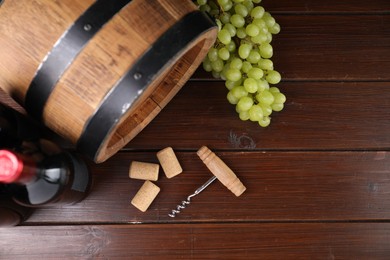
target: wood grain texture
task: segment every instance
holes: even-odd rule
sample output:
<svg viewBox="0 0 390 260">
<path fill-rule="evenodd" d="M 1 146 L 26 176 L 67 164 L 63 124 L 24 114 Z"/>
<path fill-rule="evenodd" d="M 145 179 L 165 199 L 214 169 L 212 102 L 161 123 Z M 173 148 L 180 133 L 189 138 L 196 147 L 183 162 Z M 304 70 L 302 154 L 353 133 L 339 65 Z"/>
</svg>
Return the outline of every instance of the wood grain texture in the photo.
<svg viewBox="0 0 390 260">
<path fill-rule="evenodd" d="M 66 30 L 74 21 L 78 17 L 92 4 L 93 0 L 79 1 L 70 0 L 58 1 L 32 0 L 20 0 L 18 1 L 7 1 L 1 6 L 0 13 L 0 35 L 1 57 L 0 70 L 1 74 L 0 81 L 0 86 L 4 90 L 21 104 L 23 104 L 25 95 L 29 85 L 34 76 L 39 65 L 56 42 Z"/>
<path fill-rule="evenodd" d="M 237 223 L 235 224 L 217 224 L 167 225 L 163 224 L 151 225 L 65 226 L 39 227 L 19 227 L 0 232 L 1 257 L 5 259 L 25 259 L 26 255 L 31 259 L 42 259 L 43 254 L 45 259 L 206 259 L 332 259 L 387 259 L 390 253 L 389 242 L 390 224 L 386 223 L 326 223 Z M 23 245 L 17 247 L 13 245 Z"/>
<path fill-rule="evenodd" d="M 175 218 L 170 218 L 167 214 L 205 182 L 213 176 L 196 154 L 196 150 L 191 152 L 177 152 L 177 156 L 183 168 L 183 173 L 172 179 L 167 179 L 161 169 L 159 179 L 155 184 L 161 188 L 161 192 L 146 213 L 140 213 L 130 205 L 130 201 L 142 185 L 144 181 L 128 179 L 128 165 L 132 160 L 159 163 L 155 152 L 146 153 L 136 152 L 121 152 L 105 163 L 91 166 L 95 177 L 95 185 L 89 197 L 79 204 L 60 208 L 50 208 L 37 210 L 28 223 L 79 223 L 89 222 L 100 223 L 111 222 L 116 223 L 139 222 L 143 223 L 178 222 L 200 222 L 279 221 L 349 221 L 367 221 L 386 220 L 390 218 L 390 157 L 388 152 L 247 152 L 215 151 L 218 156 L 235 172 L 247 189 L 238 199 L 217 180 L 201 193 L 192 199 L 192 203 Z"/>
<path fill-rule="evenodd" d="M 385 82 L 285 82 L 278 85 L 282 92 L 286 94 L 287 98 L 284 111 L 272 113 L 271 125 L 265 129 L 252 122 L 243 122 L 239 119 L 234 107 L 227 102 L 226 98 L 227 90 L 222 82 L 188 82 L 181 91 L 150 125 L 128 144 L 127 149 L 160 149 L 168 146 L 172 146 L 177 149 L 197 149 L 204 145 L 208 145 L 213 148 L 237 150 L 300 150 L 304 149 L 317 150 L 362 150 L 371 149 L 378 150 L 390 148 L 390 127 L 389 123 L 390 113 L 390 100 L 389 83 Z"/>
<path fill-rule="evenodd" d="M 321 14 L 326 13 L 349 14 L 362 14 L 360 13 L 369 14 L 388 14 L 390 10 L 390 5 L 389 1 L 385 0 L 373 0 L 369 2 L 362 0 L 357 0 L 353 1 L 353 3 L 349 0 L 324 0 L 320 1 L 304 0 L 294 0 L 296 1 L 284 0 L 275 1 L 269 0 L 264 0 L 260 3 L 266 8 L 266 10 L 272 13 L 295 13 L 308 14 L 312 13 Z"/>
</svg>

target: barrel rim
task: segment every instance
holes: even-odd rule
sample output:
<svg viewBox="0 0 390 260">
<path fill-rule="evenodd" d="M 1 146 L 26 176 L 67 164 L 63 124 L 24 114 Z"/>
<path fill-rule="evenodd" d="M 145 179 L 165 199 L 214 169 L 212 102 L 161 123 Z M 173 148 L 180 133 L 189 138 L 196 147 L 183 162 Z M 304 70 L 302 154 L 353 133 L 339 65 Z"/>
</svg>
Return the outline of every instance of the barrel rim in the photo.
<svg viewBox="0 0 390 260">
<path fill-rule="evenodd" d="M 217 28 L 212 19 L 205 13 L 197 10 L 189 13 L 184 16 L 159 37 L 150 48 L 146 51 L 117 83 L 115 87 L 110 91 L 96 110 L 86 123 L 82 133 L 76 145 L 77 149 L 98 163 L 99 152 L 108 142 L 109 134 L 123 116 L 131 109 L 131 105 L 135 103 L 153 80 L 169 61 L 185 54 L 183 50 L 192 43 L 192 41 L 208 31 Z M 148 77 L 137 77 L 137 75 L 148 75 Z M 134 98 L 129 103 L 129 97 Z M 156 58 L 156 53 L 161 55 Z M 191 28 L 190 31 L 185 29 Z"/>
</svg>

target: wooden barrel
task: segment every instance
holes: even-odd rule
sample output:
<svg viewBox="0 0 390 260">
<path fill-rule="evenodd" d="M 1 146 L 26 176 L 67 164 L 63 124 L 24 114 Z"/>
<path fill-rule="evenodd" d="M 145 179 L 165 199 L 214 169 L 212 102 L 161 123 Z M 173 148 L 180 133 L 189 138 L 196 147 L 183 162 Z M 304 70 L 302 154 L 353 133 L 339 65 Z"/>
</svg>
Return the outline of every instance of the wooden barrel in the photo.
<svg viewBox="0 0 390 260">
<path fill-rule="evenodd" d="M 215 40 L 217 29 L 212 20 L 198 9 L 190 0 L 76 0 L 5 0 L 0 7 L 0 87 L 14 98 L 34 117 L 40 120 L 55 132 L 75 144 L 78 149 L 97 163 L 105 161 L 113 155 L 133 138 L 152 120 L 180 89 L 197 68 Z"/>
</svg>

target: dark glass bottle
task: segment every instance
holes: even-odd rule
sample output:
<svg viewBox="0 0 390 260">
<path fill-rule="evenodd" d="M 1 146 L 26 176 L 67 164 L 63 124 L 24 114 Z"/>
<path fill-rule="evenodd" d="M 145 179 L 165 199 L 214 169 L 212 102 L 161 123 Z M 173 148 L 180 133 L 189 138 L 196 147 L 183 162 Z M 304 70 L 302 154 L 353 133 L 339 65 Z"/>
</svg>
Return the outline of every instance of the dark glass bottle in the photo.
<svg viewBox="0 0 390 260">
<path fill-rule="evenodd" d="M 0 150 L 5 148 L 15 150 L 21 150 L 24 145 L 21 144 L 25 143 L 32 142 L 39 140 L 39 127 L 33 121 L 22 114 L 6 105 L 0 103 Z M 33 212 L 32 208 L 27 207 L 17 204 L 13 199 L 14 194 L 18 193 L 19 186 L 8 184 L 0 183 L 0 227 L 9 227 L 18 225 L 25 221 Z"/>
<path fill-rule="evenodd" d="M 10 227 L 18 225 L 25 221 L 31 214 L 33 210 L 32 208 L 25 207 L 16 203 L 12 197 L 17 187 L 11 186 L 13 185 L 0 184 L 0 228 L 6 227 Z"/>
<path fill-rule="evenodd" d="M 85 198 L 89 190 L 91 182 L 91 178 L 90 173 L 86 164 L 78 158 L 71 154 L 66 152 L 50 155 L 46 155 L 38 161 L 36 156 L 23 154 L 10 150 L 0 150 L 0 183 L 8 183 L 19 187 L 13 195 L 13 199 L 19 204 L 29 207 L 37 207 L 57 204 L 73 204 L 78 202 Z"/>
<path fill-rule="evenodd" d="M 37 207 L 50 205 L 67 204 L 72 204 L 80 201 L 86 196 L 91 186 L 92 178 L 89 170 L 85 162 L 79 157 L 72 153 L 66 152 L 52 142 L 41 137 L 47 135 L 48 131 L 26 116 L 11 108 L 4 105 L 0 104 L 0 148 L 1 152 L 0 161 L 0 184 L 5 184 L 9 187 L 12 187 L 12 199 L 20 205 L 31 207 Z"/>
</svg>

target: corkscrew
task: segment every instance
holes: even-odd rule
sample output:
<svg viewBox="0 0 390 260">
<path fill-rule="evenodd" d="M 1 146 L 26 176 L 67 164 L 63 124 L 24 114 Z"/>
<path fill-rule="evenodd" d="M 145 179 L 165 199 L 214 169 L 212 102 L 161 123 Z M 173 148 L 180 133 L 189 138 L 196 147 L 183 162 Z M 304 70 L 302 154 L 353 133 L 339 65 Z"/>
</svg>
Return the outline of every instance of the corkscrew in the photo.
<svg viewBox="0 0 390 260">
<path fill-rule="evenodd" d="M 171 214 L 167 214 L 172 218 L 176 216 L 176 214 L 180 213 L 182 209 L 186 208 L 191 202 L 191 198 L 197 195 L 201 192 L 213 182 L 216 178 L 233 193 L 238 197 L 247 189 L 241 182 L 233 171 L 217 156 L 208 148 L 208 147 L 204 146 L 199 149 L 197 153 L 200 158 L 207 167 L 213 174 L 214 176 L 211 178 L 194 192 L 194 193 L 188 196 L 186 200 L 185 200 L 174 209 L 172 210 Z"/>
<path fill-rule="evenodd" d="M 182 209 L 186 208 L 191 202 L 191 198 L 197 195 L 203 191 L 205 189 L 213 182 L 218 178 L 215 176 L 214 176 L 209 179 L 209 180 L 196 190 L 195 191 L 195 192 L 187 197 L 187 199 L 182 201 L 181 204 L 178 204 L 175 210 L 174 208 L 171 213 L 167 215 L 173 218 L 177 215 L 176 214 L 180 213 Z"/>
</svg>

